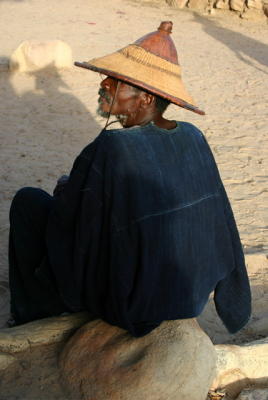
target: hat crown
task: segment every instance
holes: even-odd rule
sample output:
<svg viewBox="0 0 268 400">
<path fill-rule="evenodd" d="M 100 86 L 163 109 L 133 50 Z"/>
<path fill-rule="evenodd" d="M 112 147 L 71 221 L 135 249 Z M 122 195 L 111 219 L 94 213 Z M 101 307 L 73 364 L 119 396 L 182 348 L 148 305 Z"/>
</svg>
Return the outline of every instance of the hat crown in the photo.
<svg viewBox="0 0 268 400">
<path fill-rule="evenodd" d="M 172 27 L 173 25 L 171 21 L 162 21 L 157 31 L 152 32 L 144 36 L 137 40 L 134 44 L 138 45 L 147 51 L 156 55 L 164 59 L 173 63 L 178 64 L 178 58 L 176 48 L 173 41 L 170 36 L 172 32 Z"/>
<path fill-rule="evenodd" d="M 187 109 L 202 115 L 205 113 L 194 105 L 193 100 L 184 87 L 181 76 L 181 68 L 178 62 L 177 52 L 173 41 L 170 37 L 173 25 L 171 21 L 163 21 L 160 25 L 157 31 L 152 32 L 142 37 L 135 42 L 115 52 L 102 57 L 93 59 L 86 62 L 75 62 L 75 65 L 95 71 L 122 81 L 168 100 L 173 103 Z"/>
</svg>

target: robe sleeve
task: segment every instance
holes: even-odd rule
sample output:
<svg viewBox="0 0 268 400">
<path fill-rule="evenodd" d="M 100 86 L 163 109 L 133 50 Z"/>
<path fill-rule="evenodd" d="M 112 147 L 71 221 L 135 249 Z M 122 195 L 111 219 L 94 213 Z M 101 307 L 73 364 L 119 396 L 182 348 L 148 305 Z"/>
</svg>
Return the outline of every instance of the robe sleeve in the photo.
<svg viewBox="0 0 268 400">
<path fill-rule="evenodd" d="M 251 296 L 249 282 L 245 264 L 244 256 L 238 232 L 231 207 L 223 185 L 222 184 L 221 189 L 222 198 L 224 203 L 224 209 L 227 225 L 230 233 L 233 251 L 234 261 L 235 266 L 231 273 L 217 284 L 214 293 L 214 300 L 217 312 L 226 327 L 230 333 L 235 333 L 241 329 L 249 320 L 251 312 Z"/>
</svg>

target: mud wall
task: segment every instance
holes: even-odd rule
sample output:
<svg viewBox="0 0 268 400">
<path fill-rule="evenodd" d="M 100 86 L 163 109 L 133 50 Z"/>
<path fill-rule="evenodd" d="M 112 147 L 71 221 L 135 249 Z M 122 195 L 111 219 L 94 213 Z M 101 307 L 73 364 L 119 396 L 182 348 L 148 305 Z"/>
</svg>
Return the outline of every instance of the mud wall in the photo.
<svg viewBox="0 0 268 400">
<path fill-rule="evenodd" d="M 189 8 L 201 12 L 205 12 L 209 14 L 217 13 L 217 10 L 222 10 L 229 11 L 236 14 L 243 19 L 266 22 L 268 15 L 268 0 L 164 0 L 170 7 L 183 8 Z"/>
</svg>

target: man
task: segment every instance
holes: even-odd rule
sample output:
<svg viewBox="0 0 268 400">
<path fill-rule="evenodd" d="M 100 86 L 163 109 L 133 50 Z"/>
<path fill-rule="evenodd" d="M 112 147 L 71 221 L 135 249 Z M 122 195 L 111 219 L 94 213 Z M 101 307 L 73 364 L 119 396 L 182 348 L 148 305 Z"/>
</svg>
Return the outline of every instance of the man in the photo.
<svg viewBox="0 0 268 400">
<path fill-rule="evenodd" d="M 10 271 L 11 311 L 17 324 L 67 311 L 88 310 L 95 316 L 129 331 L 134 336 L 145 335 L 165 320 L 196 317 L 201 313 L 212 290 L 218 314 L 230 332 L 235 332 L 244 326 L 250 315 L 250 290 L 240 241 L 233 215 L 212 154 L 202 133 L 191 124 L 167 120 L 162 114 L 170 102 L 200 114 L 205 114 L 196 107 L 183 86 L 175 47 L 170 37 L 172 22 L 162 22 L 157 32 L 151 33 L 113 54 L 75 65 L 102 73 L 107 76 L 101 83 L 98 113 L 108 118 L 114 114 L 124 129 L 109 130 L 105 129 L 77 157 L 69 178 L 56 188 L 54 198 L 39 189 L 25 188 L 18 192 L 12 203 L 10 215 Z"/>
</svg>

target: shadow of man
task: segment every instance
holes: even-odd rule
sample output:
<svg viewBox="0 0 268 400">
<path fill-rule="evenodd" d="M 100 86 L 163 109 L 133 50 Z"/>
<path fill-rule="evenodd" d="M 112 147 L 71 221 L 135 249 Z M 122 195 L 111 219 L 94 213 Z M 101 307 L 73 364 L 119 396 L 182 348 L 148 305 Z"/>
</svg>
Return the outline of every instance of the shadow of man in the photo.
<svg viewBox="0 0 268 400">
<path fill-rule="evenodd" d="M 23 186 L 40 186 L 51 193 L 59 176 L 70 171 L 73 161 L 80 152 L 102 129 L 92 116 L 88 109 L 72 92 L 64 79 L 70 80 L 73 86 L 74 79 L 70 72 L 65 72 L 62 76 L 55 67 L 50 66 L 30 74 L 13 76 L 6 72 L 0 72 L 0 88 L 2 95 L 2 100 L 0 106 L 0 118 L 2 151 L 1 156 L 1 208 L 0 253 L 1 257 L 0 270 L 0 327 L 2 326 L 8 312 L 8 295 L 7 288 L 8 272 L 7 251 L 9 223 L 8 216 L 11 199 L 16 191 Z"/>
<path fill-rule="evenodd" d="M 69 173 L 75 158 L 80 152 L 102 129 L 92 116 L 88 109 L 72 92 L 62 76 L 55 67 L 51 65 L 38 71 L 29 73 L 29 80 L 34 79 L 34 88 L 23 92 L 23 94 L 13 96 L 13 112 L 16 108 L 17 124 L 17 132 L 11 134 L 18 135 L 16 142 L 19 146 L 16 150 L 21 153 L 18 161 L 24 172 L 21 182 L 23 184 L 40 183 L 44 184 L 46 189 L 51 191 L 55 180 L 63 173 Z M 65 72 L 67 79 L 70 79 L 70 72 Z M 31 182 L 26 181 L 28 171 Z M 20 159 L 27 157 L 27 162 Z"/>
</svg>

